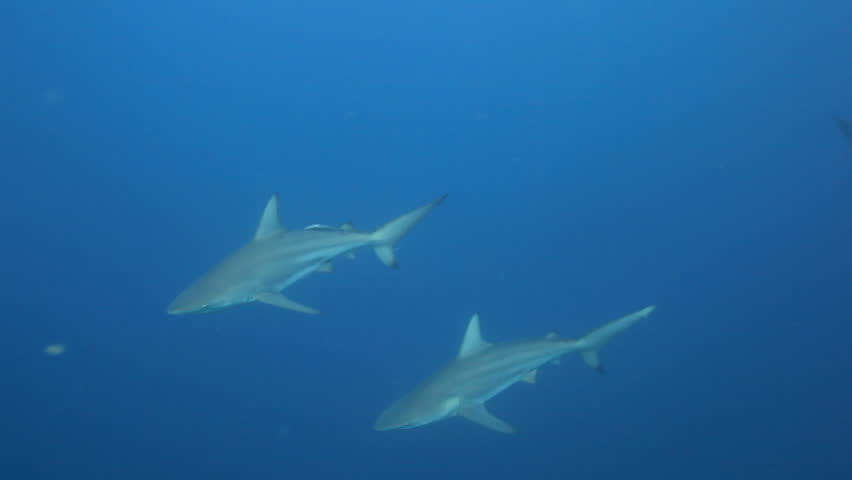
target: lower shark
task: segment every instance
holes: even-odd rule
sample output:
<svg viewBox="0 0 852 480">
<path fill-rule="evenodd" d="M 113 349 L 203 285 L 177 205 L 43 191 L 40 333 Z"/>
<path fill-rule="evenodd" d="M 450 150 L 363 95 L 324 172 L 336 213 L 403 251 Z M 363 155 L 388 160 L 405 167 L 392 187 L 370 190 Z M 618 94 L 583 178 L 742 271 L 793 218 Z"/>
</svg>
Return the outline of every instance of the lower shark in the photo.
<svg viewBox="0 0 852 480">
<path fill-rule="evenodd" d="M 579 352 L 586 364 L 599 371 L 603 371 L 597 352 L 615 336 L 651 314 L 656 306 L 650 306 L 606 324 L 578 339 L 565 339 L 552 332 L 543 338 L 500 344 L 492 344 L 484 340 L 480 334 L 479 317 L 476 313 L 470 320 L 457 358 L 444 368 L 381 413 L 374 425 L 375 430 L 408 429 L 424 425 L 455 416 L 460 416 L 486 427 L 504 433 L 514 433 L 514 428 L 488 411 L 484 403 L 520 380 L 534 384 L 538 368 L 547 363 L 556 362 L 566 353 Z"/>
<path fill-rule="evenodd" d="M 332 271 L 331 260 L 339 255 L 348 254 L 360 247 L 371 246 L 384 264 L 392 268 L 398 268 L 393 248 L 396 243 L 420 221 L 444 201 L 446 195 L 392 220 L 373 232 L 358 232 L 349 223 L 337 228 L 321 225 L 312 225 L 303 230 L 288 231 L 279 221 L 279 196 L 273 195 L 266 205 L 253 239 L 226 258 L 179 294 L 166 309 L 169 314 L 178 314 L 208 312 L 256 301 L 299 312 L 313 314 L 320 313 L 315 309 L 296 302 L 282 295 L 281 291 L 307 275 L 317 271 Z"/>
</svg>

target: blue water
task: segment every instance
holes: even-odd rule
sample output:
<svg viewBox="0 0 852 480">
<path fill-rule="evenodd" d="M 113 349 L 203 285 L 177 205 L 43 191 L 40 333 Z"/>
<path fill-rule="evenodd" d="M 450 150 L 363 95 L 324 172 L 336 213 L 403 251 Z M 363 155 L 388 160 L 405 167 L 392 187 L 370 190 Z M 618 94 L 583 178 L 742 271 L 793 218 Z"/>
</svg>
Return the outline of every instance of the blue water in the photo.
<svg viewBox="0 0 852 480">
<path fill-rule="evenodd" d="M 55 1 L 34 0 L 0 6 L 0 127 L 3 315 L 0 321 L 0 479 L 453 479 L 668 479 L 852 479 L 852 149 L 831 122 L 831 114 L 852 118 L 852 5 L 842 1 L 504 1 Z M 447 192 L 450 198 L 398 245 L 399 272 L 384 268 L 369 250 L 337 262 L 336 273 L 312 275 L 287 291 L 290 297 L 325 312 L 318 318 L 254 304 L 198 316 L 167 316 L 164 307 L 190 281 L 251 236 L 268 194 L 281 192 L 283 222 L 291 227 L 349 221 L 367 230 Z M 490 410 L 517 428 L 518 435 L 505 436 L 458 418 L 412 430 L 375 433 L 370 426 L 381 410 L 456 353 L 468 316 L 481 311 L 484 336 L 494 342 L 537 336 L 554 329 L 572 337 L 651 303 L 658 311 L 602 351 L 609 373 L 599 376 L 574 356 L 541 371 L 537 385 L 516 385 L 490 402 Z M 64 356 L 43 355 L 48 344 L 66 345 Z"/>
</svg>

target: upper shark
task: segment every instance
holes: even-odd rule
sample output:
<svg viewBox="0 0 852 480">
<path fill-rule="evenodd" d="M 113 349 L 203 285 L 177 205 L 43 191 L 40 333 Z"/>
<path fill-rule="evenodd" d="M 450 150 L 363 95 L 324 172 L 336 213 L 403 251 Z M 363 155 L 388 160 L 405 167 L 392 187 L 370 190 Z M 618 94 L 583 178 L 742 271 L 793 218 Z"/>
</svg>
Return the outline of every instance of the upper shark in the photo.
<svg viewBox="0 0 852 480">
<path fill-rule="evenodd" d="M 298 303 L 282 295 L 281 291 L 313 271 L 331 271 L 330 259 L 363 246 L 372 246 L 381 261 L 389 267 L 397 268 L 393 247 L 401 238 L 445 199 L 445 195 L 426 205 L 398 217 L 371 233 L 358 232 L 349 224 L 336 228 L 320 225 L 314 225 L 303 230 L 289 231 L 279 221 L 278 195 L 273 195 L 268 201 L 252 240 L 227 257 L 178 295 L 166 309 L 171 314 L 213 311 L 240 304 L 256 301 L 299 312 L 315 314 L 318 310 Z"/>
<path fill-rule="evenodd" d="M 474 315 L 470 320 L 457 358 L 451 363 L 386 409 L 375 422 L 374 429 L 382 430 L 413 428 L 454 416 L 460 416 L 489 428 L 505 433 L 513 433 L 514 429 L 507 423 L 491 414 L 484 405 L 487 401 L 518 381 L 535 382 L 537 368 L 549 362 L 557 362 L 560 357 L 568 353 L 578 351 L 586 363 L 597 370 L 603 371 L 597 352 L 614 337 L 651 313 L 655 307 L 650 306 L 604 325 L 577 340 L 563 339 L 553 332 L 542 338 L 494 345 L 481 338 L 478 313 Z"/>
</svg>

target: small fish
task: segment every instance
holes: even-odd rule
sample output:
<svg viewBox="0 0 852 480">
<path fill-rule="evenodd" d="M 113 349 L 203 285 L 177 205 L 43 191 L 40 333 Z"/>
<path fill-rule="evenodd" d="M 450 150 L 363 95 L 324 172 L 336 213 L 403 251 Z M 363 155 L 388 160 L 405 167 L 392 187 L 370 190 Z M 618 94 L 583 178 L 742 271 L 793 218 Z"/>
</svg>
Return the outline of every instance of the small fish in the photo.
<svg viewBox="0 0 852 480">
<path fill-rule="evenodd" d="M 58 356 L 64 354 L 66 349 L 66 346 L 62 344 L 52 344 L 47 346 L 43 349 L 43 353 L 48 356 Z"/>
</svg>

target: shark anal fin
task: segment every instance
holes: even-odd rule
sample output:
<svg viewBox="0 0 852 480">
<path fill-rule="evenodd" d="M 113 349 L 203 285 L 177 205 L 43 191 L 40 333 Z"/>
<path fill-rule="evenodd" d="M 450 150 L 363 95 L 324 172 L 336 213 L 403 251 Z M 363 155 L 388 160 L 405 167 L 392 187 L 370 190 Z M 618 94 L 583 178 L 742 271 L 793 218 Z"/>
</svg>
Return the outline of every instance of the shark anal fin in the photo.
<svg viewBox="0 0 852 480">
<path fill-rule="evenodd" d="M 264 293 L 257 295 L 255 299 L 260 302 L 275 306 L 281 308 L 309 314 L 316 314 L 320 313 L 318 310 L 298 303 L 277 292 L 271 292 L 269 293 Z"/>
<path fill-rule="evenodd" d="M 503 433 L 511 434 L 515 432 L 514 428 L 502 420 L 496 417 L 487 410 L 484 404 L 480 404 L 466 408 L 458 414 L 469 420 L 479 424 L 487 428 Z"/>
<path fill-rule="evenodd" d="M 537 368 L 536 370 L 532 370 L 526 374 L 521 378 L 521 381 L 523 381 L 527 383 L 534 384 L 536 383 L 537 372 Z"/>
<path fill-rule="evenodd" d="M 317 269 L 317 273 L 318 272 L 330 273 L 334 271 L 334 266 L 332 262 L 331 261 L 327 261 L 319 266 Z"/>
</svg>

